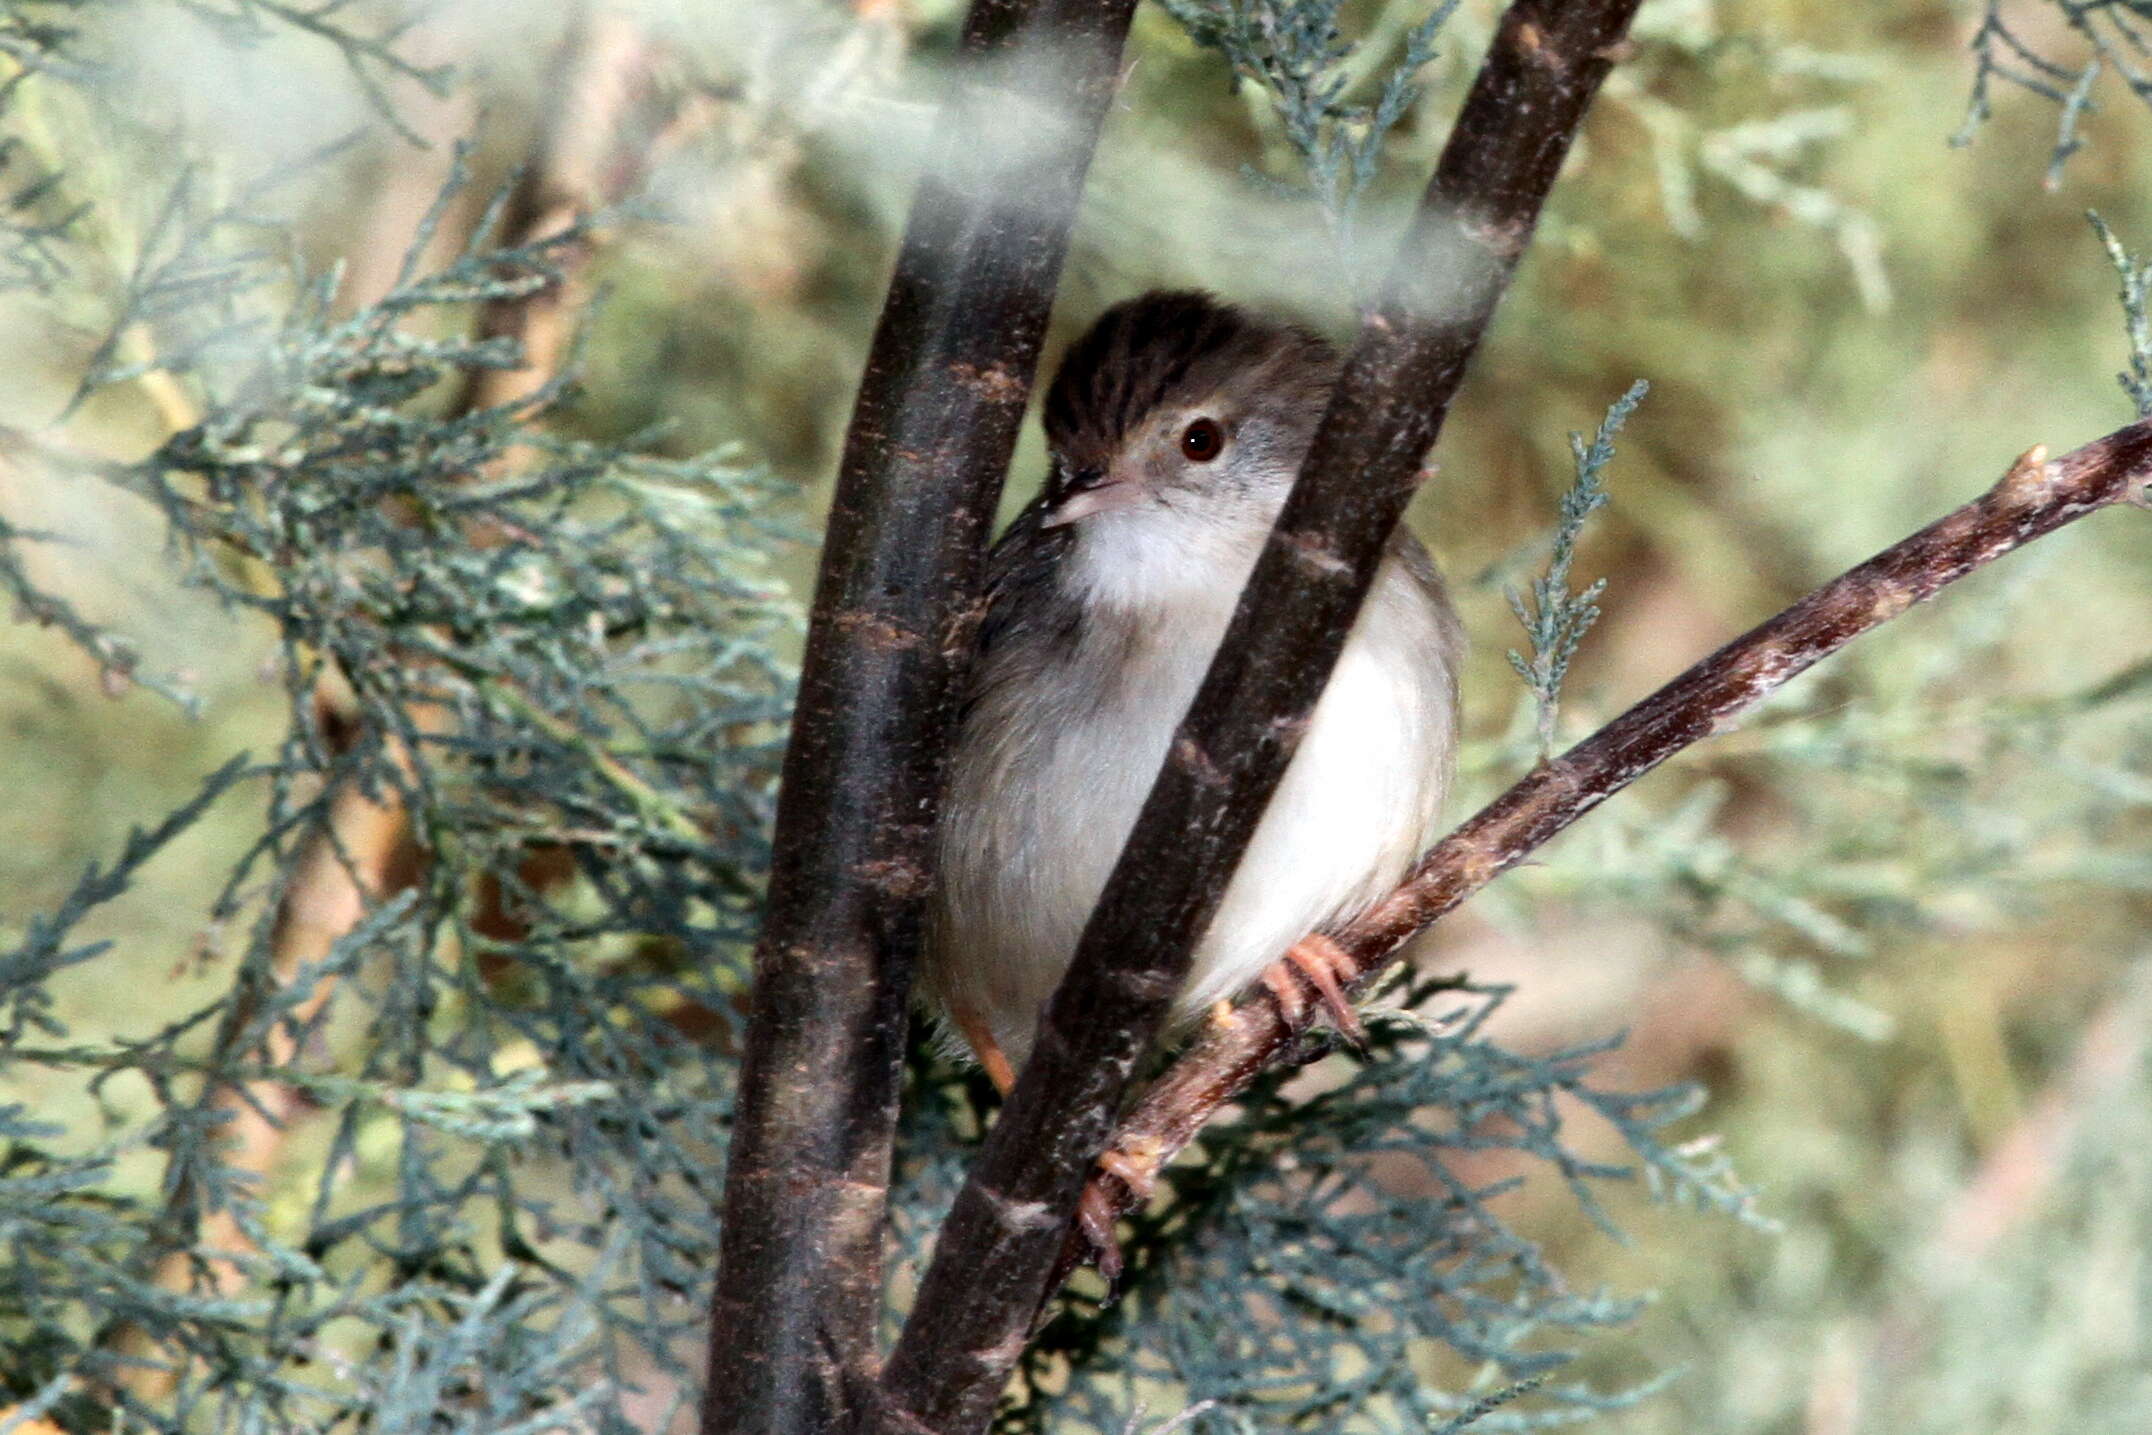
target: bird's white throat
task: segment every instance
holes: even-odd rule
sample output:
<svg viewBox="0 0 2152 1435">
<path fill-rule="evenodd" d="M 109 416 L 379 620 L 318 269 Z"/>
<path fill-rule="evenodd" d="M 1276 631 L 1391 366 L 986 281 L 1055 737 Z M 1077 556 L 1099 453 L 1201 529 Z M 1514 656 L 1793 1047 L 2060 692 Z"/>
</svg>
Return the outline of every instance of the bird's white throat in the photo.
<svg viewBox="0 0 2152 1435">
<path fill-rule="evenodd" d="M 1215 505 L 1147 503 L 1093 516 L 1074 526 L 1075 541 L 1063 571 L 1068 590 L 1088 607 L 1095 604 L 1125 616 L 1179 612 L 1229 614 L 1269 532 L 1270 516 L 1238 508 L 1221 514 Z"/>
</svg>

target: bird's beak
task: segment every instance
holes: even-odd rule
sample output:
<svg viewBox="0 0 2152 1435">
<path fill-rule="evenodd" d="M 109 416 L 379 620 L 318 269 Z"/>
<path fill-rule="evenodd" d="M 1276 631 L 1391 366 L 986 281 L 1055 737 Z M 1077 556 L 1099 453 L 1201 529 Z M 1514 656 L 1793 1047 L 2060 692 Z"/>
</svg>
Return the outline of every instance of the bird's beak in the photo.
<svg viewBox="0 0 2152 1435">
<path fill-rule="evenodd" d="M 1052 528 L 1068 524 L 1096 514 L 1133 505 L 1141 496 L 1140 486 L 1132 481 L 1116 478 L 1104 471 L 1078 474 L 1041 518 L 1041 528 Z"/>
</svg>

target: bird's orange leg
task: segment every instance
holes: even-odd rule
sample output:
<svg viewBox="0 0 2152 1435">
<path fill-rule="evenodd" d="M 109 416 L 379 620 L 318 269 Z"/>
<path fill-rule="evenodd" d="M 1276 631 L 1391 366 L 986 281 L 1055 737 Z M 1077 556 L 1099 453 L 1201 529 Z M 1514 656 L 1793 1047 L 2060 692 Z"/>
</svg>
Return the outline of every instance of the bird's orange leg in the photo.
<svg viewBox="0 0 2152 1435">
<path fill-rule="evenodd" d="M 951 1003 L 950 1008 L 951 1017 L 999 1094 L 1005 1098 L 1015 1083 L 1015 1074 L 1010 1062 L 999 1046 L 987 1024 L 972 1007 L 959 1003 Z"/>
<path fill-rule="evenodd" d="M 1267 968 L 1260 979 L 1288 1020 L 1296 1021 L 1305 1009 L 1306 998 L 1295 978 L 1296 973 L 1312 987 L 1339 1032 L 1356 1045 L 1363 1044 L 1366 1035 L 1342 983 L 1356 973 L 1354 960 L 1329 937 L 1313 933 L 1294 945 L 1280 961 Z"/>
</svg>

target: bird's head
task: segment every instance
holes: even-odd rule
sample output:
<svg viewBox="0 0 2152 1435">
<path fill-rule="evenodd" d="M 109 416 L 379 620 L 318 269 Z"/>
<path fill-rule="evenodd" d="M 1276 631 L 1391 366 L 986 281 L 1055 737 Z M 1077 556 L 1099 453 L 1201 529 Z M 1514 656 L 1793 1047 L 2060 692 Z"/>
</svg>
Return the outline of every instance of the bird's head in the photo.
<svg viewBox="0 0 2152 1435">
<path fill-rule="evenodd" d="M 1332 346 L 1306 329 L 1267 320 L 1198 292 L 1154 292 L 1112 307 L 1066 353 L 1045 400 L 1044 427 L 1052 461 L 1040 520 L 1046 528 L 1082 522 L 1111 527 L 1152 522 L 1268 529 L 1303 459 L 1336 375 L 1339 360 Z"/>
</svg>

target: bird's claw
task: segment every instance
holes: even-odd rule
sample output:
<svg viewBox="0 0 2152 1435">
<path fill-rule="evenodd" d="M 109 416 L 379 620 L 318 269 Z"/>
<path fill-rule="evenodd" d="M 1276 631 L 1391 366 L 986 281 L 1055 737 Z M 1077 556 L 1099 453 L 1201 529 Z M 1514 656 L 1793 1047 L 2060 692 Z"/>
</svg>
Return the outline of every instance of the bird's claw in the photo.
<svg viewBox="0 0 2152 1435">
<path fill-rule="evenodd" d="M 1295 976 L 1303 978 L 1319 999 L 1335 1028 L 1356 1047 L 1365 1045 L 1365 1032 L 1343 984 L 1358 973 L 1352 956 L 1329 937 L 1313 933 L 1294 945 L 1281 960 L 1265 970 L 1260 979 L 1288 1020 L 1297 1023 L 1306 1010 L 1307 998 Z"/>
<path fill-rule="evenodd" d="M 1115 1231 L 1117 1208 L 1113 1197 L 1095 1174 L 1086 1185 L 1079 1203 L 1077 1225 L 1091 1262 L 1111 1288 L 1116 1284 L 1123 1269 L 1123 1263 Z"/>
<path fill-rule="evenodd" d="M 1107 1182 L 1117 1182 L 1127 1193 L 1133 1206 L 1148 1200 L 1156 1189 L 1158 1166 L 1156 1154 L 1110 1148 L 1099 1156 L 1096 1170 L 1087 1183 L 1079 1203 L 1077 1224 L 1093 1263 L 1110 1287 L 1117 1282 L 1124 1266 L 1114 1228 L 1122 1203 Z"/>
</svg>

